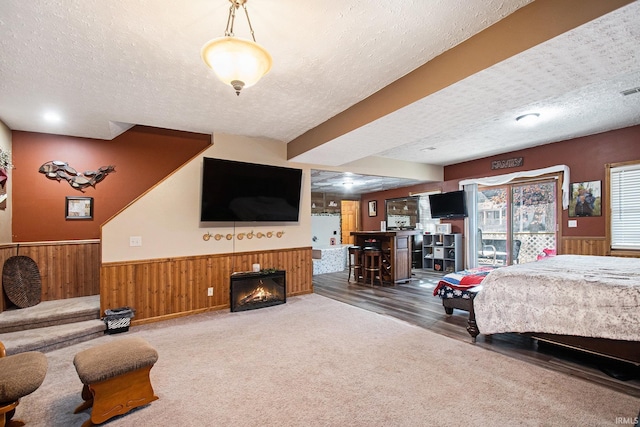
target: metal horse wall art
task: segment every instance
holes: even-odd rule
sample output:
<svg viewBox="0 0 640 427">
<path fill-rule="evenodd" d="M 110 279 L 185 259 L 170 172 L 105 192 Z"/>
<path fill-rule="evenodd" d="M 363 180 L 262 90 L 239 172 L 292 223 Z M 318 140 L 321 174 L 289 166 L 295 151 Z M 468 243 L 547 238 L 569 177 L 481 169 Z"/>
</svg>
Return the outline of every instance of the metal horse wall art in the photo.
<svg viewBox="0 0 640 427">
<path fill-rule="evenodd" d="M 80 173 L 70 166 L 65 162 L 55 160 L 44 163 L 39 169 L 39 172 L 44 174 L 47 178 L 58 181 L 65 180 L 74 188 L 84 192 L 83 189 L 90 186 L 95 188 L 95 184 L 101 181 L 110 173 L 115 171 L 115 166 L 112 165 L 100 167 L 97 171 L 87 171 Z"/>
</svg>

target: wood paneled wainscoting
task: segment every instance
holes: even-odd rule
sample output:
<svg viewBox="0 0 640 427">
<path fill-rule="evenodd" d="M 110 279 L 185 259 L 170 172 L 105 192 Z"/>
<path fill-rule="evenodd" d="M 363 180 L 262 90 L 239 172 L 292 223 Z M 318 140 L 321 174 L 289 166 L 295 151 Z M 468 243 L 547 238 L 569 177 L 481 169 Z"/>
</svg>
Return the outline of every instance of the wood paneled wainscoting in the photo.
<svg viewBox="0 0 640 427">
<path fill-rule="evenodd" d="M 587 255 L 600 256 L 605 256 L 609 255 L 607 243 L 605 237 L 563 237 L 561 241 L 561 246 L 560 253 L 563 254 Z"/>
<path fill-rule="evenodd" d="M 100 285 L 101 311 L 127 306 L 135 309 L 135 316 L 131 324 L 141 324 L 230 307 L 230 277 L 232 272 L 251 271 L 253 263 L 259 263 L 262 269 L 277 269 L 286 271 L 287 296 L 299 295 L 313 292 L 312 275 L 312 247 L 290 249 L 229 254 L 222 254 L 108 263 L 102 264 Z M 207 292 L 209 287 L 213 287 L 213 296 L 208 296 Z"/>
<path fill-rule="evenodd" d="M 0 245 L 0 260 L 1 266 L 9 258 L 16 255 L 23 255 L 32 258 L 38 266 L 42 283 L 41 301 L 48 301 L 100 294 L 100 281 L 99 277 L 101 257 L 100 252 L 100 240 L 91 240 L 12 243 Z M 0 284 L 0 313 L 11 303 L 6 300 Z"/>
</svg>

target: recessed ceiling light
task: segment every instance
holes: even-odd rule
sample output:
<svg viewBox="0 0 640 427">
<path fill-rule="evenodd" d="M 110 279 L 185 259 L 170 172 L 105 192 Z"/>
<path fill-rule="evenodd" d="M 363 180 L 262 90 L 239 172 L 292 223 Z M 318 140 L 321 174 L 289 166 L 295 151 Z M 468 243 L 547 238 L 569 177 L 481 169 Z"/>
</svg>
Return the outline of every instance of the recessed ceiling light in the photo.
<svg viewBox="0 0 640 427">
<path fill-rule="evenodd" d="M 61 122 L 62 118 L 61 117 L 58 113 L 53 112 L 49 111 L 51 112 L 46 112 L 43 116 L 44 120 L 50 123 L 57 123 Z"/>
<path fill-rule="evenodd" d="M 516 121 L 520 124 L 528 126 L 533 124 L 537 122 L 541 114 L 537 113 L 529 113 L 516 117 Z"/>
</svg>

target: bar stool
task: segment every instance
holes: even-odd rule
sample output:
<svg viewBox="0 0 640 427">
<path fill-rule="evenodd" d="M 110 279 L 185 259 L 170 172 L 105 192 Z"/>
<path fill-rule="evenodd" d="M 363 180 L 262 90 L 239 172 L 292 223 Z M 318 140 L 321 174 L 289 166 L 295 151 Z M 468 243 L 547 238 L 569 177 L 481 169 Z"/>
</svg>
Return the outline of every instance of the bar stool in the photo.
<svg viewBox="0 0 640 427">
<path fill-rule="evenodd" d="M 359 246 L 352 246 L 348 248 L 348 266 L 349 270 L 348 281 L 349 283 L 352 272 L 356 281 L 360 281 L 363 275 L 362 254 L 362 248 Z"/>
<path fill-rule="evenodd" d="M 382 278 L 382 253 L 380 249 L 373 247 L 364 247 L 364 279 L 365 283 L 370 276 L 370 285 L 373 287 L 376 276 L 378 277 L 379 282 L 381 286 L 383 285 Z"/>
</svg>

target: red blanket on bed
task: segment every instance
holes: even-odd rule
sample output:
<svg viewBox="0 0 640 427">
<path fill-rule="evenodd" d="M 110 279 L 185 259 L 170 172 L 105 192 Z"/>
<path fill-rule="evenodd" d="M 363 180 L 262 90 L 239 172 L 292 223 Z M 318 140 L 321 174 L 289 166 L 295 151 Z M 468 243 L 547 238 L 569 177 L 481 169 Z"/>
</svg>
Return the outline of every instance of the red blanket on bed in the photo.
<svg viewBox="0 0 640 427">
<path fill-rule="evenodd" d="M 437 296 L 440 289 L 446 286 L 458 290 L 468 290 L 480 284 L 487 274 L 495 268 L 487 266 L 485 267 L 480 267 L 469 269 L 447 274 L 441 279 L 434 290 L 433 295 Z"/>
</svg>

